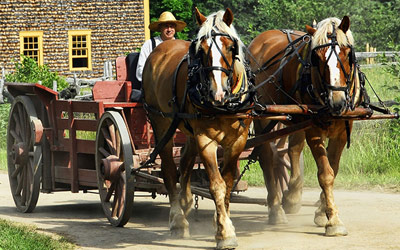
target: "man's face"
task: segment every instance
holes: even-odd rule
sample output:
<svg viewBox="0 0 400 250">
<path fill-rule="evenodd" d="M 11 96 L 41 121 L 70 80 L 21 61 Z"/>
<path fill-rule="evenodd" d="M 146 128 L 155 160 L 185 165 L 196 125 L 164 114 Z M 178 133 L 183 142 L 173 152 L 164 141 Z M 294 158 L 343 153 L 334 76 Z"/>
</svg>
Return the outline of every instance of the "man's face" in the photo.
<svg viewBox="0 0 400 250">
<path fill-rule="evenodd" d="M 173 23 L 164 23 L 166 24 L 161 24 L 160 27 L 161 36 L 162 40 L 169 40 L 173 39 L 173 38 L 175 34 L 175 24 Z"/>
</svg>

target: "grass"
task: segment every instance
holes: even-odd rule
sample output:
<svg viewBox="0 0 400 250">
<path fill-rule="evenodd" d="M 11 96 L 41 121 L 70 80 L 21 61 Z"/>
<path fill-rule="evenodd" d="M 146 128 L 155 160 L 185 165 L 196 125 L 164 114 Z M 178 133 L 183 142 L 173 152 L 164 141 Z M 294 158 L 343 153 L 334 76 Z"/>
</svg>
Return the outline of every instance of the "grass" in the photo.
<svg viewBox="0 0 400 250">
<path fill-rule="evenodd" d="M 35 250 L 66 249 L 72 249 L 76 248 L 74 244 L 70 243 L 68 240 L 63 237 L 59 237 L 55 238 L 51 236 L 40 233 L 37 232 L 37 228 L 12 222 L 6 220 L 0 219 L 0 249 L 3 250 Z"/>
</svg>

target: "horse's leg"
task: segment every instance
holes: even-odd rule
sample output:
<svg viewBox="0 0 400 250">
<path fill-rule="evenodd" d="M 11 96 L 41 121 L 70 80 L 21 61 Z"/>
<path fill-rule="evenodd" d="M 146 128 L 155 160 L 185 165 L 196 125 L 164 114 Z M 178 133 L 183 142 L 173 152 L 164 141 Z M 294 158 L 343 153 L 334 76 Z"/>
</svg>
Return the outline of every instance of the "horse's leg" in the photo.
<svg viewBox="0 0 400 250">
<path fill-rule="evenodd" d="M 224 147 L 224 155 L 222 172 L 222 176 L 225 182 L 226 186 L 225 207 L 229 217 L 230 215 L 230 211 L 229 209 L 231 194 L 237 172 L 237 166 L 240 155 L 244 148 L 248 133 L 243 133 L 241 137 L 236 140 L 233 144 L 228 147 Z"/>
<path fill-rule="evenodd" d="M 216 158 L 217 143 L 211 139 L 205 136 L 201 135 L 197 135 L 196 139 L 198 146 L 198 150 L 199 154 L 202 159 L 210 181 L 209 188 L 211 196 L 212 195 L 216 208 L 216 233 L 215 237 L 217 244 L 217 249 L 225 249 L 234 248 L 238 245 L 235 232 L 235 229 L 231 221 L 227 212 L 225 204 L 226 190 L 226 185 L 222 177 L 218 168 L 217 157 Z"/>
<path fill-rule="evenodd" d="M 289 136 L 289 140 L 288 153 L 290 159 L 291 167 L 291 174 L 289 183 L 288 190 L 284 192 L 283 196 L 282 203 L 283 208 L 287 214 L 297 213 L 301 207 L 301 203 L 303 184 L 303 176 L 301 175 L 300 162 L 300 156 L 305 144 L 305 132 L 300 132 Z"/>
<path fill-rule="evenodd" d="M 197 153 L 196 144 L 193 137 L 188 137 L 185 145 L 182 149 L 180 163 L 180 183 L 181 187 L 180 196 L 180 205 L 184 212 L 186 217 L 187 217 L 191 209 L 193 204 L 193 200 L 191 190 L 191 184 L 190 180 Z"/>
<path fill-rule="evenodd" d="M 344 130 L 338 134 L 338 137 L 329 139 L 327 150 L 329 162 L 334 172 L 334 176 L 336 177 L 338 173 L 339 167 L 339 162 L 344 148 L 347 141 L 347 136 Z M 319 226 L 326 226 L 328 222 L 325 211 L 326 209 L 326 203 L 325 196 L 323 192 L 321 192 L 319 206 L 315 212 L 314 223 Z"/>
<path fill-rule="evenodd" d="M 189 237 L 189 224 L 182 209 L 180 205 L 178 193 L 177 186 L 178 171 L 175 163 L 173 159 L 173 140 L 171 139 L 160 152 L 161 162 L 161 170 L 163 177 L 165 186 L 168 192 L 169 200 L 170 204 L 169 225 L 170 230 L 172 236 L 182 238 Z M 163 137 L 170 125 L 170 122 L 157 116 L 150 113 L 149 115 L 155 136 L 158 141 Z"/>
<path fill-rule="evenodd" d="M 277 185 L 273 167 L 273 153 L 269 143 L 265 143 L 254 149 L 258 151 L 259 163 L 263 171 L 264 180 L 268 192 L 267 197 L 267 202 L 269 210 L 268 213 L 268 223 L 273 225 L 280 224 L 284 224 L 288 223 L 287 218 L 281 204 L 281 199 L 280 194 L 278 191 L 278 185 Z"/>
<path fill-rule="evenodd" d="M 316 162 L 318 169 L 318 180 L 323 192 L 323 194 L 325 197 L 325 210 L 328 221 L 325 227 L 325 234 L 328 236 L 332 236 L 347 235 L 347 232 L 345 228 L 338 215 L 338 211 L 334 202 L 333 191 L 333 187 L 335 175 L 334 171 L 331 166 L 328 159 L 327 152 L 324 146 L 324 138 L 321 130 L 313 128 L 306 132 L 306 136 L 307 142 L 310 148 Z"/>
</svg>

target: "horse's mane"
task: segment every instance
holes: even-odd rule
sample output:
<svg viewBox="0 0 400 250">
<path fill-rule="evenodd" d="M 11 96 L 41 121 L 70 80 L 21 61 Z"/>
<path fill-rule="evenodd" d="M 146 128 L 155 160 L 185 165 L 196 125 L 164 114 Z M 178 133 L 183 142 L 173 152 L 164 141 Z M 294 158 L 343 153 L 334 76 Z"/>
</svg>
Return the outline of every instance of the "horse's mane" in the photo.
<svg viewBox="0 0 400 250">
<path fill-rule="evenodd" d="M 335 23 L 336 37 L 338 43 L 340 47 L 345 46 L 353 46 L 354 44 L 354 39 L 352 33 L 349 28 L 345 34 L 341 29 L 338 28 L 341 22 L 341 20 L 337 18 L 331 17 L 332 18 L 327 18 L 323 20 L 317 24 L 317 29 L 313 36 L 312 43 L 312 48 L 314 48 L 320 45 L 326 44 L 329 43 L 327 35 L 328 33 L 332 33 L 333 29 L 332 24 L 332 22 Z"/>
<path fill-rule="evenodd" d="M 210 14 L 200 28 L 197 35 L 196 52 L 200 46 L 200 41 L 205 37 L 211 37 L 212 31 L 220 33 L 228 34 L 232 40 L 236 39 L 239 46 L 238 52 L 239 54 L 237 56 L 240 62 L 244 62 L 243 51 L 244 44 L 240 39 L 232 23 L 229 27 L 223 20 L 224 12 L 221 10 L 217 12 Z M 245 70 L 243 63 L 235 63 L 235 70 L 238 72 L 244 72 Z"/>
</svg>

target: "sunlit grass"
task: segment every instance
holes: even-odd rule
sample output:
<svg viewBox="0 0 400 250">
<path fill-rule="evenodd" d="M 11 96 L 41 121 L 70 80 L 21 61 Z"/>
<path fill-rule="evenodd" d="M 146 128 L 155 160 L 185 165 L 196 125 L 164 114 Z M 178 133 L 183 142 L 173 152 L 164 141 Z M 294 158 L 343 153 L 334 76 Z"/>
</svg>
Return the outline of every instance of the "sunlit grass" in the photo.
<svg viewBox="0 0 400 250">
<path fill-rule="evenodd" d="M 37 232 L 35 227 L 20 224 L 1 219 L 0 220 L 0 249 L 14 250 L 27 249 L 43 250 L 56 249 L 72 249 L 76 248 L 72 243 L 68 242 L 65 238 L 61 237 L 54 238 L 48 235 L 45 235 Z"/>
</svg>

